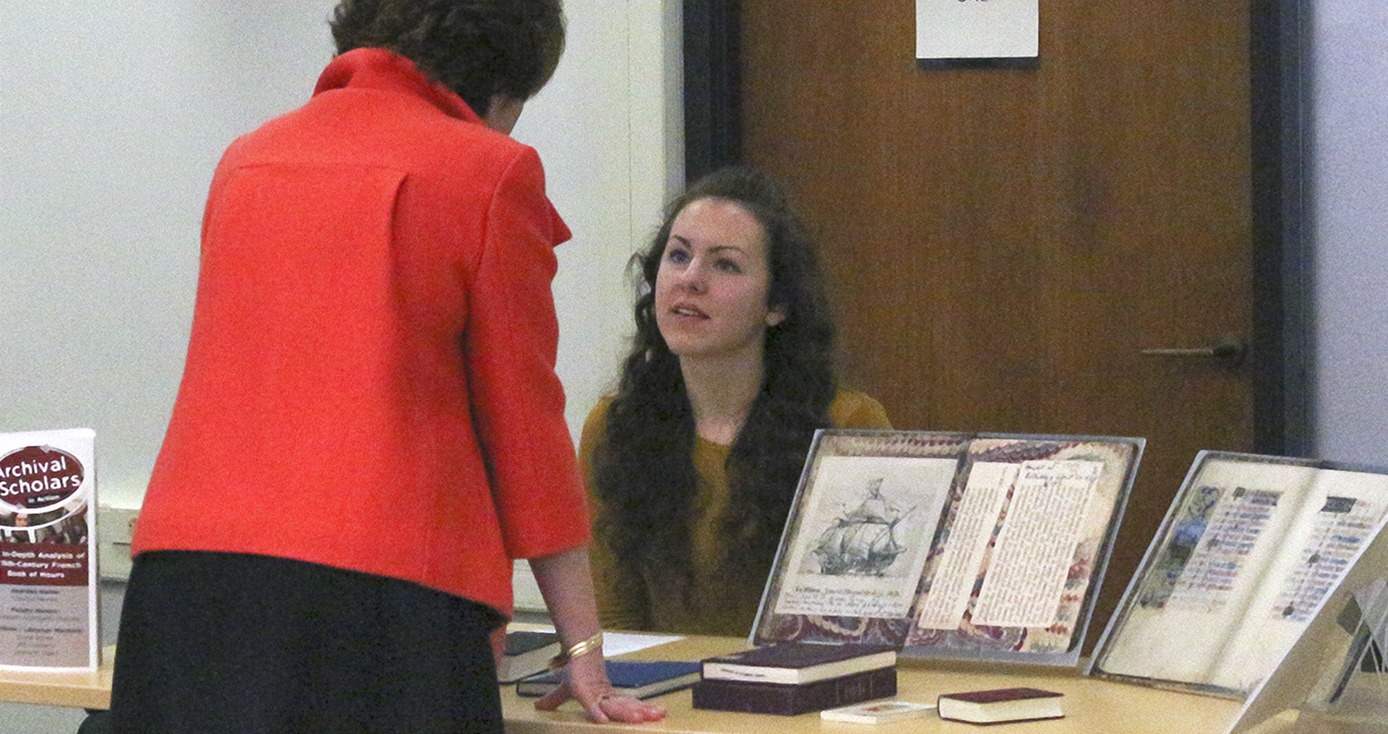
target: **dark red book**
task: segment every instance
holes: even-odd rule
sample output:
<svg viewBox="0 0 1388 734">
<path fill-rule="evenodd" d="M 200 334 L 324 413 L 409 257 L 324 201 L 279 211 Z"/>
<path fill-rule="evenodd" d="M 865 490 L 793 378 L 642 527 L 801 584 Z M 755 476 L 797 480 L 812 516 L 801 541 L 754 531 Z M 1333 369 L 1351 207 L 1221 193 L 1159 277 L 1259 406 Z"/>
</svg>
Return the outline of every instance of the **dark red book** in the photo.
<svg viewBox="0 0 1388 734">
<path fill-rule="evenodd" d="M 702 709 L 790 716 L 848 705 L 878 698 L 894 696 L 897 691 L 896 667 L 887 667 L 799 685 L 750 682 L 712 679 L 701 680 L 693 685 L 693 708 Z"/>
<path fill-rule="evenodd" d="M 1060 704 L 1061 693 L 1032 688 L 1017 688 L 995 689 L 941 695 L 936 703 L 939 718 L 982 724 L 1060 718 L 1064 715 Z"/>
</svg>

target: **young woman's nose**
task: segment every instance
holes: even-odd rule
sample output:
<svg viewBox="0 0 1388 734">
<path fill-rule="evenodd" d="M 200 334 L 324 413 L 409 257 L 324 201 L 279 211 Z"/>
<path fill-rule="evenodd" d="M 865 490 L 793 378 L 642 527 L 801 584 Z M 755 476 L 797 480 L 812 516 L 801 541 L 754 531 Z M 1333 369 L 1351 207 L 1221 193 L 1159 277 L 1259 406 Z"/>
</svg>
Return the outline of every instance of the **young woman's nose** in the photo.
<svg viewBox="0 0 1388 734">
<path fill-rule="evenodd" d="M 702 260 L 696 257 L 689 262 L 679 275 L 679 283 L 688 290 L 695 292 L 702 292 L 706 286 L 706 277 L 705 268 Z"/>
</svg>

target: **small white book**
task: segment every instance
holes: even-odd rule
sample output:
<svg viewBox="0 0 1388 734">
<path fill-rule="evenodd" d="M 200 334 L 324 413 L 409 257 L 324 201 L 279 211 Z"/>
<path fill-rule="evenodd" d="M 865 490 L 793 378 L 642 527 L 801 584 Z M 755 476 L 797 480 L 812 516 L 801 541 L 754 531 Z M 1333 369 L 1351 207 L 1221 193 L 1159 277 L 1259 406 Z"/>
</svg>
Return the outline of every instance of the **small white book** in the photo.
<svg viewBox="0 0 1388 734">
<path fill-rule="evenodd" d="M 853 723 L 878 724 L 928 716 L 936 710 L 936 704 L 905 701 L 875 701 L 821 711 L 820 715 L 822 720 Z"/>
</svg>

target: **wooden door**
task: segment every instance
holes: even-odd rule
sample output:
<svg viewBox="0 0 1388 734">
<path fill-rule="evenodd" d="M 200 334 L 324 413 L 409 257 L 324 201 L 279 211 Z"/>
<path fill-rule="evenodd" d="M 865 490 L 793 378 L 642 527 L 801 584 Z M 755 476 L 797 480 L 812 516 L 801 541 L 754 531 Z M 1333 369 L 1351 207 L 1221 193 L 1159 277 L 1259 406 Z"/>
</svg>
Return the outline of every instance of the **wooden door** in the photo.
<svg viewBox="0 0 1388 734">
<path fill-rule="evenodd" d="M 1253 401 L 1249 370 L 1214 358 L 1144 356 L 1145 348 L 1201 348 L 1228 339 L 1247 342 L 1252 330 L 1249 0 L 1194 4 L 1136 0 L 1120 3 L 1041 2 L 1041 61 L 1036 68 L 920 68 L 914 56 L 914 4 L 909 0 L 742 0 L 741 21 L 743 159 L 783 180 L 818 236 L 838 313 L 844 381 L 881 399 L 898 428 L 1140 436 L 1149 441 L 1088 639 L 1092 643 L 1116 604 L 1198 449 L 1253 450 Z"/>
</svg>

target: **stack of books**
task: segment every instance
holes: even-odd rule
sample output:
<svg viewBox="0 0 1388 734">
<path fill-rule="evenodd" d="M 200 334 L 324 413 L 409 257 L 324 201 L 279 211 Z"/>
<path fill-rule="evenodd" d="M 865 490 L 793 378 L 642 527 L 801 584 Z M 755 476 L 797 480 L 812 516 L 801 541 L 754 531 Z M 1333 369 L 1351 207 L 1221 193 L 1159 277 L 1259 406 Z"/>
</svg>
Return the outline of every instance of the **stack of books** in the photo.
<svg viewBox="0 0 1388 734">
<path fill-rule="evenodd" d="M 702 661 L 701 679 L 693 685 L 693 708 L 700 709 L 786 715 L 794 715 L 838 707 L 895 695 L 897 689 L 896 652 L 893 646 L 857 643 L 843 644 L 784 642 Z"/>
</svg>

